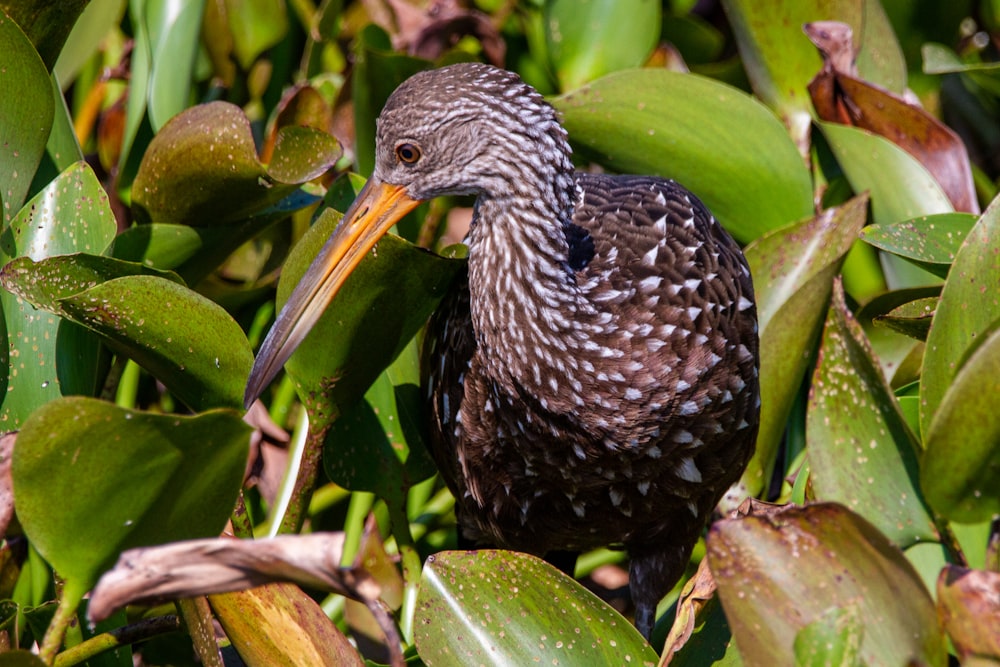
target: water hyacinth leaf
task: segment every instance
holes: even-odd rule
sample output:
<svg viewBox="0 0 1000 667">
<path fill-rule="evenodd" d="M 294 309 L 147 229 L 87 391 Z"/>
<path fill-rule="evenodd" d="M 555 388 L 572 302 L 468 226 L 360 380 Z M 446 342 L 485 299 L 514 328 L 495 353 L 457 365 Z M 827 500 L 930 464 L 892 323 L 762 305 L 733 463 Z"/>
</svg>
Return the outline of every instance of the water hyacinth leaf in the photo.
<svg viewBox="0 0 1000 667">
<path fill-rule="evenodd" d="M 80 397 L 69 397 L 51 401 L 32 414 L 22 427 L 14 454 L 12 472 L 20 522 L 32 543 L 60 574 L 87 590 L 123 549 L 186 539 L 218 535 L 226 523 L 241 485 L 248 454 L 250 429 L 235 411 L 215 411 L 194 416 L 160 415 L 123 409 L 106 402 Z"/>
<path fill-rule="evenodd" d="M 144 16 L 150 39 L 150 59 L 151 67 L 148 84 L 148 107 L 149 119 L 154 131 L 158 131 L 173 117 L 187 108 L 190 102 L 193 70 L 200 45 L 200 28 L 206 0 L 194 0 L 182 3 L 176 3 L 169 0 L 150 0 L 146 5 Z"/>
<path fill-rule="evenodd" d="M 764 487 L 786 427 L 791 407 L 806 372 L 819 338 L 834 278 L 867 217 L 867 196 L 853 198 L 837 209 L 830 209 L 812 218 L 767 235 L 748 246 L 745 251 L 755 283 L 761 342 L 761 422 L 756 452 L 743 477 L 743 486 L 755 497 Z"/>
<path fill-rule="evenodd" d="M 35 308 L 11 292 L 3 291 L 0 295 L 9 342 L 3 346 L 8 353 L 9 372 L 4 375 L 3 405 L 0 409 L 0 421 L 6 429 L 13 430 L 38 406 L 61 395 L 74 394 L 92 394 L 97 390 L 100 362 L 99 342 L 74 326 Z M 50 256 L 81 251 L 96 253 L 103 251 L 115 236 L 115 222 L 105 192 L 89 166 L 82 162 L 76 164 L 47 186 L 22 209 L 0 236 L 0 264 L 18 257 L 28 257 L 39 260 Z"/>
<path fill-rule="evenodd" d="M 285 3 L 272 0 L 229 0 L 223 3 L 230 30 L 234 52 L 242 69 L 249 70 L 255 61 L 263 52 L 279 43 L 289 28 Z"/>
<path fill-rule="evenodd" d="M 557 0 L 545 4 L 545 21 L 547 50 L 562 90 L 572 90 L 603 75 L 623 69 L 638 67 L 643 64 L 658 41 L 661 24 L 661 4 L 652 0 L 597 0 L 581 3 L 571 0 Z M 608 48 L 594 49 L 594 43 L 604 43 Z"/>
<path fill-rule="evenodd" d="M 796 667 L 863 667 L 867 664 L 860 660 L 860 649 L 864 631 L 864 620 L 860 618 L 856 606 L 848 606 L 839 608 L 833 608 L 805 627 L 796 634 L 794 643 L 795 663 Z"/>
<path fill-rule="evenodd" d="M 618 172 L 660 175 L 675 179 L 697 195 L 736 239 L 745 242 L 813 214 L 811 176 L 780 121 L 761 103 L 737 89 L 703 77 L 661 70 L 643 69 L 613 73 L 553 101 L 574 145 L 585 155 Z M 706 117 L 719 122 L 704 123 Z"/>
<path fill-rule="evenodd" d="M 538 558 L 517 552 L 483 550 L 471 552 L 442 552 L 430 557 L 424 567 L 414 623 L 414 637 L 421 659 L 437 665 L 501 664 L 614 664 L 655 665 L 658 657 L 628 621 L 575 581 Z"/>
<path fill-rule="evenodd" d="M 924 504 L 918 481 L 918 446 L 904 419 L 860 326 L 848 310 L 842 286 L 837 280 L 820 348 L 820 358 L 812 380 L 807 417 L 808 456 L 814 497 L 818 500 L 839 502 L 866 518 L 902 549 L 920 541 L 934 541 L 939 539 L 933 520 Z"/>
<path fill-rule="evenodd" d="M 923 61 L 923 71 L 927 74 L 943 74 L 982 70 L 987 71 L 1000 69 L 1000 63 L 994 62 L 963 62 L 951 48 L 938 43 L 929 42 L 921 45 L 921 54 Z"/>
<path fill-rule="evenodd" d="M 859 128 L 820 121 L 818 125 L 846 176 L 854 192 L 870 192 L 874 221 L 879 224 L 894 223 L 929 215 L 954 212 L 952 205 L 938 183 L 917 160 L 888 140 Z"/>
<path fill-rule="evenodd" d="M 287 363 L 286 368 L 295 381 L 301 399 L 308 405 L 321 408 L 321 413 L 334 417 L 361 397 L 371 384 L 402 350 L 428 318 L 464 261 L 447 259 L 421 249 L 389 233 L 379 241 L 373 252 L 368 254 L 346 280 L 339 293 Z M 331 209 L 325 209 L 288 256 L 278 287 L 277 305 L 282 306 L 343 216 Z"/>
<path fill-rule="evenodd" d="M 318 667 L 361 666 L 365 664 L 357 650 L 329 619 L 319 604 L 294 584 L 274 583 L 244 591 L 211 595 L 209 599 L 212 609 L 243 661 L 250 667 L 268 667 L 274 665 L 314 665 Z"/>
<path fill-rule="evenodd" d="M 116 236 L 108 251 L 109 255 L 118 259 L 131 262 L 137 262 L 150 267 L 165 270 L 175 269 L 194 256 L 203 247 L 202 230 L 185 225 L 162 223 L 152 223 L 140 225 L 134 225 Z"/>
<path fill-rule="evenodd" d="M 951 380 L 947 391 L 938 405 L 925 437 L 925 451 L 921 467 L 921 483 L 928 500 L 937 512 L 952 520 L 967 523 L 983 521 L 1000 512 L 1000 496 L 995 492 L 1000 486 L 1000 416 L 996 408 L 996 398 L 1000 393 L 1000 319 L 993 322 L 990 331 L 980 333 L 985 338 Z"/>
<path fill-rule="evenodd" d="M 59 51 L 58 57 L 53 68 L 54 77 L 64 89 L 73 83 L 77 75 L 87 62 L 98 50 L 102 42 L 111 30 L 121 22 L 126 4 L 126 0 L 91 0 L 74 23 L 65 43 Z"/>
<path fill-rule="evenodd" d="M 21 257 L 10 262 L 0 270 L 0 285 L 38 308 L 63 316 L 69 316 L 63 309 L 60 300 L 112 279 L 135 275 L 154 275 L 180 283 L 180 279 L 175 274 L 151 269 L 143 265 L 85 253 L 77 253 L 46 258 L 35 262 L 29 257 Z"/>
<path fill-rule="evenodd" d="M 27 2 L 23 1 L 17 2 L 4 2 L 0 12 L 11 19 L 22 28 L 43 62 L 47 71 L 52 69 L 75 22 L 87 4 L 87 0 L 35 0 Z M 11 56 L 9 52 L 3 51 L 6 56 Z M 15 62 L 13 58 L 6 62 Z"/>
<path fill-rule="evenodd" d="M 796 664 L 794 646 L 799 632 L 833 612 L 829 610 L 855 608 L 866 624 L 858 656 L 866 664 L 895 664 L 899 661 L 938 666 L 948 664 L 944 638 L 939 628 L 933 601 L 912 567 L 897 548 L 871 524 L 840 505 L 825 503 L 802 507 L 791 507 L 777 515 L 718 521 L 709 531 L 708 557 L 734 637 L 747 664 L 772 665 Z"/>
<path fill-rule="evenodd" d="M 421 416 L 423 407 L 420 391 L 420 378 L 418 350 L 415 338 L 392 364 L 375 381 L 365 394 L 364 400 L 349 406 L 335 422 L 326 436 L 323 460 L 326 471 L 331 480 L 352 491 L 369 491 L 400 506 L 405 503 L 407 490 L 414 484 L 434 474 L 436 468 L 424 445 Z"/>
<path fill-rule="evenodd" d="M 1000 199 L 993 201 L 968 235 L 958 252 L 942 291 L 941 298 L 928 336 L 921 381 L 921 431 L 926 440 L 931 422 L 953 379 L 977 346 L 985 340 L 986 334 L 1000 318 Z"/>
<path fill-rule="evenodd" d="M 259 162 L 248 118 L 239 107 L 225 102 L 213 102 L 191 108 L 171 119 L 151 141 L 135 179 L 132 192 L 133 207 L 139 221 L 185 224 L 195 226 L 213 226 L 239 222 L 277 203 L 292 193 L 303 182 L 317 176 L 334 163 L 340 153 L 340 146 L 332 136 L 306 128 L 284 128 L 289 137 L 277 160 L 274 174 Z M 284 140 L 279 134 L 277 152 Z"/>
<path fill-rule="evenodd" d="M 844 21 L 851 26 L 859 43 L 858 67 L 865 77 L 895 91 L 902 91 L 906 85 L 906 64 L 888 19 L 878 3 L 860 3 L 853 0 L 785 0 L 763 3 L 746 0 L 725 0 L 723 4 L 752 87 L 757 96 L 781 116 L 799 146 L 806 147 L 812 111 L 807 85 L 823 65 L 820 57 L 801 29 L 804 23 L 825 20 Z"/>
<path fill-rule="evenodd" d="M 249 343 L 241 328 L 222 307 L 186 287 L 157 276 L 127 276 L 105 282 L 62 299 L 60 303 L 68 317 L 98 334 L 114 350 L 131 358 L 162 382 L 179 399 L 194 410 L 203 410 L 215 407 L 241 407 L 243 390 L 253 359 Z"/>
<path fill-rule="evenodd" d="M 941 277 L 946 277 L 957 252 L 970 230 L 978 220 L 979 216 L 966 213 L 944 213 L 896 223 L 882 224 L 867 226 L 861 233 L 861 238 L 871 245 L 904 258 Z"/>
<path fill-rule="evenodd" d="M 888 313 L 875 317 L 873 321 L 919 341 L 925 341 L 940 297 L 927 297 L 912 301 L 895 308 Z"/>
<path fill-rule="evenodd" d="M 938 610 L 944 626 L 955 647 L 962 664 L 972 664 L 975 658 L 988 658 L 1000 663 L 1000 635 L 995 631 L 1000 625 L 1000 573 L 981 570 L 971 570 L 948 564 L 940 573 L 937 583 Z"/>
<path fill-rule="evenodd" d="M 51 85 L 46 67 L 28 38 L 15 21 L 0 12 L 0 53 L 4 54 L 4 67 L 0 69 L 0 88 L 5 92 L 0 98 L 0 115 L 4 120 L 0 125 L 0 146 L 5 147 L 0 153 L 0 205 L 2 209 L 2 221 L 6 225 L 20 208 L 29 191 L 33 175 L 41 161 L 53 121 L 55 108 Z"/>
</svg>

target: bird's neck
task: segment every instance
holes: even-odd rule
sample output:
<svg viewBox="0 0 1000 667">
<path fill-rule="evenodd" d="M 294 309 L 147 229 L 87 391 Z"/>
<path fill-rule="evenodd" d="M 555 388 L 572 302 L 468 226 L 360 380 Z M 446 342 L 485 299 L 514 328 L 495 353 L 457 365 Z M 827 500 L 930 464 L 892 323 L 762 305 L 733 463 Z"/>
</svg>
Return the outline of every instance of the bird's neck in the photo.
<svg viewBox="0 0 1000 667">
<path fill-rule="evenodd" d="M 574 348 L 586 338 L 580 326 L 591 306 L 578 287 L 570 256 L 574 233 L 570 230 L 573 209 L 578 193 L 572 171 L 548 180 L 533 190 L 502 197 L 481 196 L 477 201 L 469 243 L 469 285 L 473 327 L 490 375 L 500 385 L 516 384 L 523 391 L 546 384 L 553 375 L 573 373 L 566 365 L 574 354 Z"/>
</svg>

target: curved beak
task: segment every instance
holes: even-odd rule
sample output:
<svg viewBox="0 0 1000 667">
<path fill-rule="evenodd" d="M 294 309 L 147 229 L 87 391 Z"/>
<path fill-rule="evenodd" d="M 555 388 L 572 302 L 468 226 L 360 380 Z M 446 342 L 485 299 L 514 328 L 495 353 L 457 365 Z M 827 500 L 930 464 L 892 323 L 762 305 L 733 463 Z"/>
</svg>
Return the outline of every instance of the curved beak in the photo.
<svg viewBox="0 0 1000 667">
<path fill-rule="evenodd" d="M 393 225 L 420 202 L 409 197 L 403 187 L 380 182 L 373 178 L 368 181 L 306 272 L 282 309 L 259 351 L 249 377 L 244 397 L 244 404 L 247 408 L 254 402 L 273 379 L 331 302 L 343 283 L 365 255 Z"/>
</svg>

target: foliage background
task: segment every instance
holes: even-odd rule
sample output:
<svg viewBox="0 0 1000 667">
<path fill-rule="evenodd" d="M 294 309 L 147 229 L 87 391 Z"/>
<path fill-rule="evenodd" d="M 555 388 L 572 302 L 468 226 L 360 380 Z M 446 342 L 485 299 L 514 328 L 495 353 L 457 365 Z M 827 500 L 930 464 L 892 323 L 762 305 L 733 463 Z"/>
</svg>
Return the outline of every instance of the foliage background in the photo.
<svg viewBox="0 0 1000 667">
<path fill-rule="evenodd" d="M 1000 244 L 997 1 L 749 1 L 482 0 L 474 4 L 282 0 L 0 2 L 0 243 L 5 375 L 0 420 L 13 437 L 3 439 L 5 539 L 0 554 L 0 627 L 6 642 L 0 664 L 39 664 L 25 649 L 37 642 L 45 664 L 227 664 L 305 664 L 502 662 L 734 664 L 893 664 L 1000 664 L 1000 561 L 996 517 L 1000 506 Z M 242 394 L 253 351 L 289 292 L 372 166 L 374 118 L 393 87 L 420 68 L 478 58 L 517 70 L 561 112 L 581 167 L 669 175 L 695 191 L 744 245 L 753 269 L 761 313 L 763 420 L 757 454 L 726 510 L 746 495 L 799 507 L 716 523 L 693 559 L 712 566 L 663 600 L 651 650 L 606 601 L 620 606 L 622 553 L 605 550 L 584 555 L 576 571 L 605 601 L 534 559 L 500 552 L 456 553 L 452 502 L 422 447 L 417 350 L 420 329 L 462 260 L 461 235 L 469 201 L 441 200 L 420 207 L 365 261 L 262 402 L 243 419 Z M 241 557 L 239 588 L 275 575 L 300 582 L 226 593 L 211 569 L 237 558 L 213 541 L 155 557 L 137 592 L 84 597 L 126 549 L 218 536 L 229 518 L 229 532 L 259 541 Z M 858 55 L 835 68 L 809 41 L 803 23 L 833 19 L 851 25 Z M 186 588 L 157 591 L 182 603 L 149 600 L 155 579 L 179 579 L 187 566 L 198 569 Z M 318 535 L 338 532 L 337 542 L 264 541 L 275 535 Z M 109 617 L 96 627 L 86 622 L 87 606 Z"/>
</svg>

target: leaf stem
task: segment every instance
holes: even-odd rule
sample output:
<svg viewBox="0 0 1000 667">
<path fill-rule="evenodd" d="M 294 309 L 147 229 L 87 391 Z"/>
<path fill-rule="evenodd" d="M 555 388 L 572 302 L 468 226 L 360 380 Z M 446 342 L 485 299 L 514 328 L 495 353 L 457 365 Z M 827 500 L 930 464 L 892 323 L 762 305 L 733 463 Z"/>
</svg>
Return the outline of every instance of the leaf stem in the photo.
<svg viewBox="0 0 1000 667">
<path fill-rule="evenodd" d="M 67 582 L 63 589 L 57 608 L 44 636 L 39 652 L 39 658 L 47 665 L 52 665 L 65 637 L 68 628 L 75 619 L 77 609 L 85 591 L 73 580 Z"/>
<path fill-rule="evenodd" d="M 400 617 L 400 627 L 404 640 L 408 645 L 413 643 L 413 621 L 422 566 L 422 560 L 416 548 L 410 529 L 405 500 L 398 503 L 386 500 L 386 504 L 389 512 L 392 525 L 392 533 L 395 538 L 401 561 L 404 584 Z"/>
<path fill-rule="evenodd" d="M 64 651 L 55 657 L 54 667 L 70 667 L 84 662 L 104 652 L 135 643 L 162 634 L 178 630 L 182 627 L 178 616 L 172 614 L 143 620 L 106 632 L 94 636 Z"/>
</svg>

